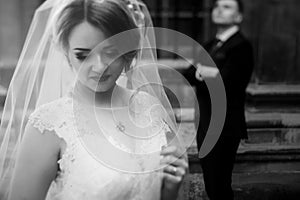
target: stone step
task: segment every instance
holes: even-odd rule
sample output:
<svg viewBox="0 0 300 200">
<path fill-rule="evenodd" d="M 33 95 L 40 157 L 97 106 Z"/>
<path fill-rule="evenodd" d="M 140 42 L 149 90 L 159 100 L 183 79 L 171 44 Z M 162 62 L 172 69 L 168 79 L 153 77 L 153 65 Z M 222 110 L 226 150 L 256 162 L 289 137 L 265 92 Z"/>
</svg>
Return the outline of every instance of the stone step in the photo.
<svg viewBox="0 0 300 200">
<path fill-rule="evenodd" d="M 242 141 L 238 149 L 237 155 L 235 172 L 241 173 L 263 171 L 286 170 L 291 171 L 300 170 L 300 128 L 287 128 L 272 130 L 274 129 L 263 128 L 265 129 L 248 129 L 248 139 Z M 185 141 L 193 141 L 192 144 L 185 143 L 188 148 L 188 154 L 191 173 L 200 173 L 201 171 L 198 155 L 197 145 L 194 138 L 196 129 L 193 122 L 181 122 L 181 133 Z"/>
<path fill-rule="evenodd" d="M 256 110 L 246 109 L 245 114 L 246 118 L 247 126 L 249 129 L 260 128 L 300 128 L 300 111 L 295 110 L 292 112 L 277 112 L 275 111 L 267 112 L 264 110 Z M 195 116 L 195 112 L 194 108 L 190 107 L 188 108 L 183 108 L 179 109 L 175 107 L 174 112 L 178 121 L 189 122 L 193 122 Z"/>
<path fill-rule="evenodd" d="M 246 116 L 248 128 L 248 139 L 244 143 L 244 147 L 239 149 L 242 151 L 246 151 L 259 150 L 264 151 L 272 149 L 274 150 L 283 149 L 292 149 L 300 147 L 300 113 L 260 113 L 246 112 Z M 179 120 L 186 123 L 190 123 L 190 125 L 186 124 L 187 128 L 186 128 L 185 132 L 191 132 L 185 135 L 195 135 L 194 133 L 195 129 L 193 125 L 194 115 L 193 109 L 189 109 L 185 109 L 177 110 L 176 114 Z"/>
<path fill-rule="evenodd" d="M 300 196 L 300 174 L 299 170 L 294 172 L 285 172 L 245 173 L 233 173 L 232 180 L 232 187 L 234 192 L 235 200 L 298 200 Z M 187 176 L 183 186 L 184 189 L 181 196 L 180 200 L 208 200 L 204 187 L 203 177 L 202 173 L 196 173 L 194 174 L 190 174 Z"/>
<path fill-rule="evenodd" d="M 287 172 L 300 171 L 300 162 L 299 149 L 293 150 L 290 149 L 286 150 L 266 151 L 252 152 L 242 153 L 238 152 L 234 169 L 234 173 L 255 173 L 276 172 L 280 172 L 285 171 Z M 201 173 L 202 171 L 200 164 L 200 161 L 197 154 L 189 154 L 189 165 L 190 173 Z"/>
<path fill-rule="evenodd" d="M 273 84 L 264 85 L 250 84 L 247 89 L 247 103 L 249 107 L 254 107 L 257 109 L 261 108 L 268 109 L 266 108 L 272 109 L 276 108 L 276 107 L 288 109 L 293 109 L 297 108 L 299 111 L 300 105 L 300 85 Z"/>
</svg>

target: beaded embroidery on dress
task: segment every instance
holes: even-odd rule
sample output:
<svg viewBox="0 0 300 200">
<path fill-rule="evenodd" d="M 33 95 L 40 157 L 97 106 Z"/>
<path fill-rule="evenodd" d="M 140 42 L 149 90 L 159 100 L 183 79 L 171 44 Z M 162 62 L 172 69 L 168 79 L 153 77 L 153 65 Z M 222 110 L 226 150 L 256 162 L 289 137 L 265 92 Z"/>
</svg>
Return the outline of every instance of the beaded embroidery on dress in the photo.
<svg viewBox="0 0 300 200">
<path fill-rule="evenodd" d="M 147 200 L 156 200 L 160 199 L 160 195 L 162 176 L 160 170 L 147 173 L 128 173 L 116 170 L 105 165 L 93 158 L 82 143 L 81 139 L 82 135 L 76 134 L 78 124 L 74 125 L 73 100 L 71 97 L 67 96 L 60 99 L 42 106 L 37 109 L 29 118 L 29 124 L 35 127 L 43 134 L 45 130 L 54 131 L 57 136 L 65 141 L 66 147 L 61 157 L 58 161 L 60 170 L 56 179 L 52 182 L 47 195 L 47 200 L 75 200 L 80 199 L 97 200 L 101 199 L 110 200 L 124 199 L 125 200 L 136 200 L 140 199 Z M 136 143 L 134 150 L 142 153 L 149 150 L 159 148 L 167 143 L 165 134 L 170 129 L 159 116 L 155 116 L 153 122 L 153 126 L 155 130 L 160 130 L 159 134 L 153 137 L 147 142 Z M 122 144 L 119 140 L 115 139 L 113 133 L 109 141 L 125 151 L 130 151 L 127 146 Z M 149 108 L 151 101 L 142 101 L 140 109 Z M 137 98 L 141 100 L 146 97 L 144 93 Z"/>
</svg>

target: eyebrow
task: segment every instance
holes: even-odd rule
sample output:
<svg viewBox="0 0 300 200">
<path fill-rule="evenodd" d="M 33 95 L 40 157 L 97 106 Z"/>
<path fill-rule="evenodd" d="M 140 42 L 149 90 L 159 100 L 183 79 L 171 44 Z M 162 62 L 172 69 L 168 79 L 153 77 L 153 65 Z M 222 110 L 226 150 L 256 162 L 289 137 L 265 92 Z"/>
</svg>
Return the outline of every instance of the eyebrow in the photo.
<svg viewBox="0 0 300 200">
<path fill-rule="evenodd" d="M 74 48 L 73 50 L 87 51 L 91 51 L 91 49 L 87 48 Z M 108 45 L 110 46 L 103 47 L 103 49 L 107 49 L 114 48 L 114 45 Z"/>
</svg>

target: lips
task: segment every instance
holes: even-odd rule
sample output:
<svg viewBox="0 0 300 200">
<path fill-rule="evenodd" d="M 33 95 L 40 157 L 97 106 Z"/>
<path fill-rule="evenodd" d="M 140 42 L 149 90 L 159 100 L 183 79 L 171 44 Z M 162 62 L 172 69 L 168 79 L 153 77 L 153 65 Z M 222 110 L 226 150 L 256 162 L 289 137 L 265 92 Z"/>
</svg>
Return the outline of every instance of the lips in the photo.
<svg viewBox="0 0 300 200">
<path fill-rule="evenodd" d="M 101 81 L 105 81 L 109 79 L 110 75 L 106 75 L 104 76 L 100 76 L 102 77 L 98 80 Z"/>
<path fill-rule="evenodd" d="M 90 78 L 98 82 L 100 81 L 100 82 L 108 80 L 110 77 L 110 75 L 97 75 L 93 76 Z"/>
</svg>

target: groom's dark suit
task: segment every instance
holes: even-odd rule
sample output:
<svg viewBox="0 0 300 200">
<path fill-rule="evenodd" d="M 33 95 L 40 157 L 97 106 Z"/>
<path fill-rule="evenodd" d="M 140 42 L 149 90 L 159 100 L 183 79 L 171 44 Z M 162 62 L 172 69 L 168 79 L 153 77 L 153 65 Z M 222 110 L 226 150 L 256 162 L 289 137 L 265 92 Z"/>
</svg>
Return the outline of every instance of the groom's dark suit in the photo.
<svg viewBox="0 0 300 200">
<path fill-rule="evenodd" d="M 244 111 L 245 95 L 245 91 L 250 79 L 253 68 L 253 54 L 251 45 L 240 32 L 237 32 L 224 42 L 219 48 L 214 48 L 215 41 L 213 40 L 207 43 L 204 47 L 210 54 L 219 70 L 223 80 L 226 92 L 227 102 L 227 107 L 225 123 L 220 138 L 213 149 L 205 158 L 201 159 L 201 164 L 203 172 L 206 190 L 210 199 L 229 199 L 233 198 L 231 187 L 231 177 L 237 149 L 241 138 L 247 138 L 247 132 Z M 191 66 L 184 74 L 188 81 L 193 85 L 195 85 L 200 109 L 200 120 L 197 137 L 198 150 L 201 145 L 209 124 L 211 115 L 211 104 L 208 90 L 204 81 L 202 82 L 195 78 L 195 67 Z"/>
</svg>

